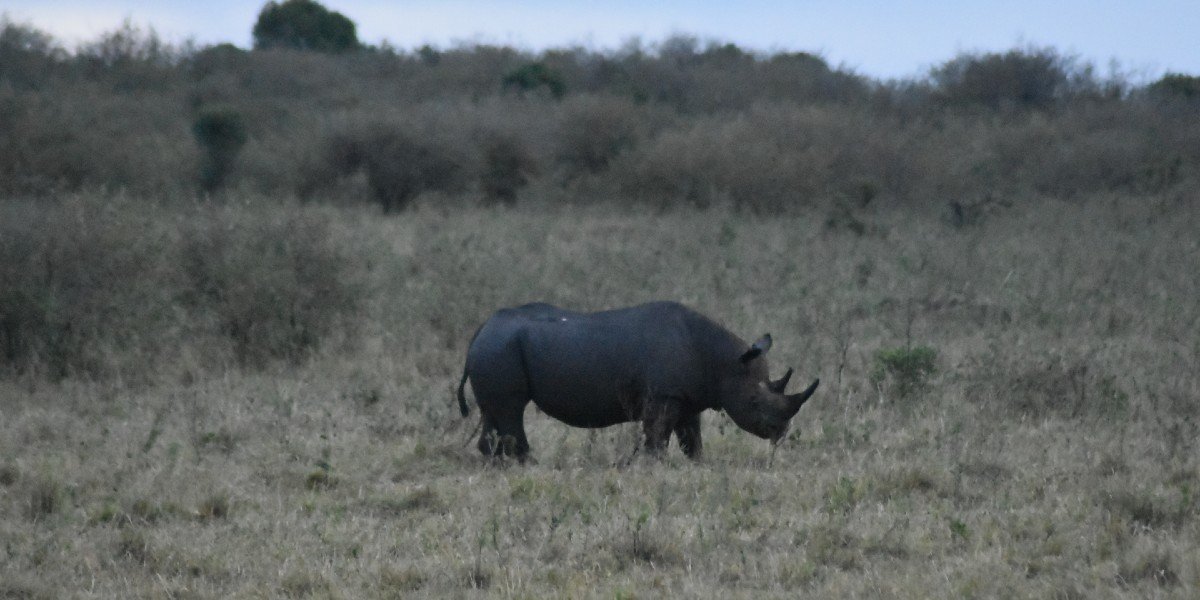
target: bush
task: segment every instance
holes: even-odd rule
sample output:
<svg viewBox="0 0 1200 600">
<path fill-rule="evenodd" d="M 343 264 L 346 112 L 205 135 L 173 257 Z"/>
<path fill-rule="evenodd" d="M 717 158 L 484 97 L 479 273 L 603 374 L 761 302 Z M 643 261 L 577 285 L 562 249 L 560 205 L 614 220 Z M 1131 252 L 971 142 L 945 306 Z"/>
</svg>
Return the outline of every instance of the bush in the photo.
<svg viewBox="0 0 1200 600">
<path fill-rule="evenodd" d="M 237 157 L 247 139 L 246 131 L 240 114 L 230 110 L 208 110 L 201 113 L 196 119 L 193 125 L 193 134 L 204 152 L 203 164 L 201 168 L 200 181 L 202 189 L 210 192 L 222 187 L 232 169 Z"/>
<path fill-rule="evenodd" d="M 523 91 L 533 91 L 544 87 L 554 99 L 561 99 L 566 94 L 566 85 L 561 75 L 548 67 L 545 63 L 537 62 L 524 65 L 508 73 L 501 81 L 506 88 L 513 88 Z"/>
<path fill-rule="evenodd" d="M 449 191 L 462 184 L 457 177 L 465 161 L 444 145 L 422 139 L 402 129 L 384 125 L 331 135 L 325 142 L 325 164 L 320 172 L 326 171 L 338 178 L 364 172 L 373 196 L 385 212 L 401 211 L 420 193 L 428 191 Z"/>
<path fill-rule="evenodd" d="M 874 367 L 871 378 L 878 384 L 883 383 L 889 385 L 899 397 L 904 398 L 925 387 L 928 377 L 936 371 L 935 361 L 938 353 L 933 349 L 925 346 L 903 347 L 877 350 L 874 359 Z"/>
<path fill-rule="evenodd" d="M 516 200 L 517 192 L 528 183 L 530 177 L 536 170 L 533 158 L 527 149 L 514 139 L 507 137 L 496 137 L 485 143 L 483 159 L 484 163 L 480 183 L 481 190 L 488 199 L 511 204 Z"/>
<path fill-rule="evenodd" d="M 76 196 L 57 202 L 28 203 L 11 201 L 0 206 L 0 320 L 0 365 L 10 372 L 27 373 L 52 379 L 74 376 L 96 378 L 118 375 L 136 379 L 141 370 L 140 363 L 156 353 L 155 335 L 169 326 L 171 277 L 162 270 L 170 249 L 161 228 L 144 215 L 124 214 Z"/>
<path fill-rule="evenodd" d="M 131 206 L 122 198 L 69 197 L 62 200 L 33 203 L 9 201 L 0 206 L 0 371 L 48 378 L 121 379 L 130 384 L 157 378 L 165 367 L 191 368 L 195 363 L 260 367 L 275 359 L 300 360 L 345 329 L 353 327 L 359 305 L 358 271 L 331 239 L 325 216 L 314 210 L 290 212 L 204 206 L 192 212 Z M 196 360 L 180 361 L 181 353 Z"/>
<path fill-rule="evenodd" d="M 567 166 L 570 174 L 595 174 L 605 170 L 618 155 L 633 146 L 638 128 L 638 111 L 632 102 L 624 99 L 609 97 L 586 96 L 571 99 L 566 105 L 560 126 L 557 153 L 559 161 Z"/>
<path fill-rule="evenodd" d="M 1173 98 L 1179 98 L 1190 102 L 1200 100 L 1200 77 L 1177 73 L 1168 73 L 1147 87 L 1147 91 L 1153 96 L 1166 99 Z"/>
<path fill-rule="evenodd" d="M 932 78 L 943 100 L 950 105 L 976 105 L 994 110 L 1014 108 L 1045 108 L 1065 97 L 1071 83 L 1072 63 L 1053 50 L 1032 48 L 1024 50 L 1016 49 L 1003 53 L 969 54 L 960 56 L 933 70 Z"/>
<path fill-rule="evenodd" d="M 224 338 L 239 366 L 260 367 L 278 359 L 296 362 L 305 358 L 333 334 L 353 326 L 360 296 L 352 263 L 333 245 L 326 219 L 314 212 L 286 213 L 241 209 L 216 208 L 199 212 L 187 226 L 180 250 L 180 263 L 186 277 L 181 300 L 206 331 Z"/>
<path fill-rule="evenodd" d="M 281 3 L 269 2 L 263 7 L 253 28 L 254 48 L 259 49 L 278 47 L 336 53 L 359 49 L 355 23 L 340 13 L 330 11 L 320 4 L 311 0 L 286 0 Z"/>
</svg>

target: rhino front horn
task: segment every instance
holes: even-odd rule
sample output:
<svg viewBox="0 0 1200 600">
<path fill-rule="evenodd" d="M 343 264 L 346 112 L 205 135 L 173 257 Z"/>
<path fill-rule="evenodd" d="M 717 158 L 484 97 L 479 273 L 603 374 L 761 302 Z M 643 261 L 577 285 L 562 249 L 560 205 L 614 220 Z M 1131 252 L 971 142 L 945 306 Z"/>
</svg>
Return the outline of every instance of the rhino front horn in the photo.
<svg viewBox="0 0 1200 600">
<path fill-rule="evenodd" d="M 817 379 L 806 389 L 800 393 L 785 396 L 788 402 L 790 412 L 794 415 L 800 408 L 812 395 L 819 384 L 819 379 Z"/>
<path fill-rule="evenodd" d="M 768 383 L 768 389 L 775 393 L 782 394 L 785 390 L 788 383 L 793 373 L 793 369 L 789 368 L 783 377 L 778 380 L 774 381 Z"/>
</svg>

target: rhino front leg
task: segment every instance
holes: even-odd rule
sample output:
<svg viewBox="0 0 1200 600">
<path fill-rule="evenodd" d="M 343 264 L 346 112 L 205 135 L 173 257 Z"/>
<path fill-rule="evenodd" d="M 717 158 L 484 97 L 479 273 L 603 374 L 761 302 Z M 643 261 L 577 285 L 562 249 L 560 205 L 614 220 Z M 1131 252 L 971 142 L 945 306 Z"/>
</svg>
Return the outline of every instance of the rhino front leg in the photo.
<svg viewBox="0 0 1200 600">
<path fill-rule="evenodd" d="M 701 427 L 700 413 L 695 413 L 679 418 L 674 427 L 674 431 L 681 448 L 685 455 L 692 459 L 697 460 L 701 458 L 702 450 Z"/>
<path fill-rule="evenodd" d="M 643 426 L 645 437 L 645 446 L 648 453 L 652 455 L 661 455 L 666 448 L 672 431 L 679 419 L 680 403 L 674 398 L 651 398 L 646 403 L 643 418 Z"/>
</svg>

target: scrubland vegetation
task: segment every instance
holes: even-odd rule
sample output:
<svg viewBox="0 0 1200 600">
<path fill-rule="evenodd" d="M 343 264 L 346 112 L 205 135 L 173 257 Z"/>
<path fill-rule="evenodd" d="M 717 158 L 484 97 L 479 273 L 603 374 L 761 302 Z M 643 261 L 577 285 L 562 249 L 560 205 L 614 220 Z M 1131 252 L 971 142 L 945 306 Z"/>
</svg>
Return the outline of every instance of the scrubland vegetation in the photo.
<svg viewBox="0 0 1200 600">
<path fill-rule="evenodd" d="M 4 22 L 0 49 L 0 596 L 25 597 L 796 597 L 1195 597 L 1200 586 L 1200 318 L 1199 85 L 1184 74 L 1137 86 L 1044 48 L 954 58 L 917 81 L 873 82 L 806 54 L 757 55 L 683 38 L 608 52 L 566 49 L 534 55 L 506 48 L 342 48 L 332 55 L 283 48 L 175 47 L 130 27 L 69 53 L 32 28 Z M 774 374 L 789 366 L 824 382 L 776 453 L 719 414 L 705 414 L 706 459 L 692 464 L 673 447 L 665 460 L 629 459 L 641 435 L 636 424 L 592 432 L 568 428 L 529 409 L 533 466 L 481 459 L 452 398 L 471 331 L 496 308 L 539 299 L 586 311 L 656 299 L 679 299 L 749 338 L 772 332 Z"/>
</svg>

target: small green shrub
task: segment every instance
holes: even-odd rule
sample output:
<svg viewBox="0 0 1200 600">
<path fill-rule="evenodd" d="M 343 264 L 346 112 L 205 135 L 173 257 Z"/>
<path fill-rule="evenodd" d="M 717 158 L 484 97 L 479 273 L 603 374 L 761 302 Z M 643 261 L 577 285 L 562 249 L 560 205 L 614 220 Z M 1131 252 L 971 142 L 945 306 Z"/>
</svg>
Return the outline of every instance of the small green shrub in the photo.
<svg viewBox="0 0 1200 600">
<path fill-rule="evenodd" d="M 871 379 L 878 384 L 889 384 L 897 395 L 903 398 L 925 387 L 929 376 L 935 373 L 937 353 L 933 348 L 922 346 L 904 347 L 878 350 L 875 354 Z"/>
<path fill-rule="evenodd" d="M 206 191 L 213 191 L 223 186 L 235 163 L 238 155 L 247 140 L 246 129 L 240 114 L 231 110 L 211 109 L 200 113 L 193 124 L 193 134 L 204 152 L 200 178 L 201 187 Z"/>
<path fill-rule="evenodd" d="M 952 537 L 965 541 L 969 539 L 971 535 L 971 532 L 967 524 L 963 521 L 957 518 L 952 518 L 948 524 Z"/>
</svg>

